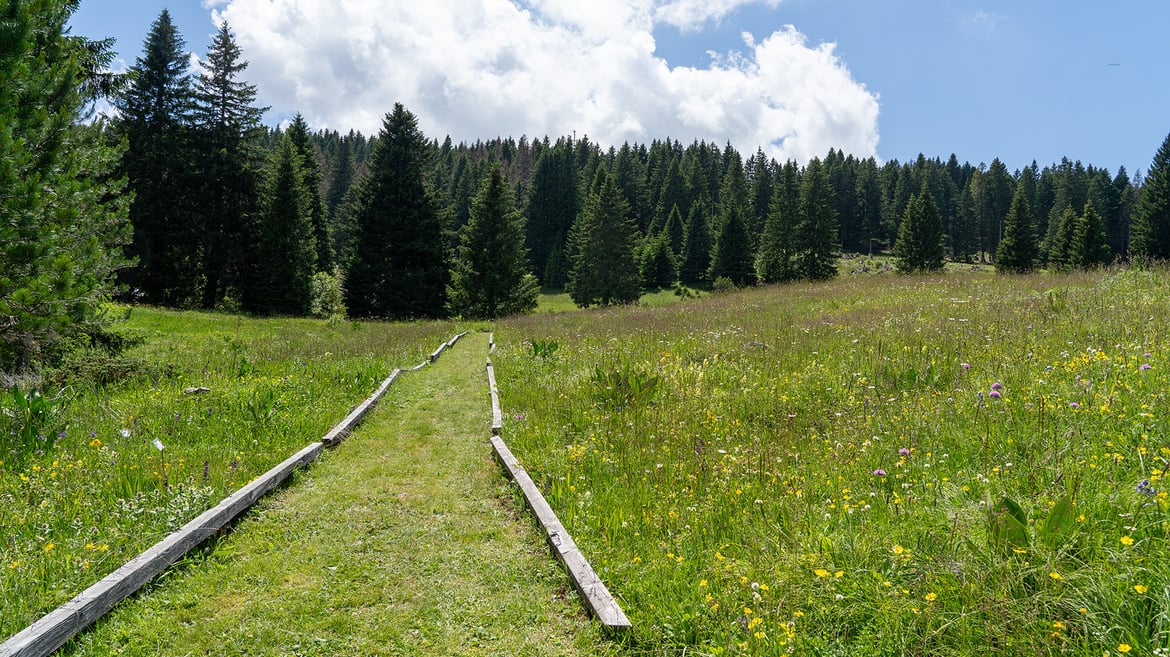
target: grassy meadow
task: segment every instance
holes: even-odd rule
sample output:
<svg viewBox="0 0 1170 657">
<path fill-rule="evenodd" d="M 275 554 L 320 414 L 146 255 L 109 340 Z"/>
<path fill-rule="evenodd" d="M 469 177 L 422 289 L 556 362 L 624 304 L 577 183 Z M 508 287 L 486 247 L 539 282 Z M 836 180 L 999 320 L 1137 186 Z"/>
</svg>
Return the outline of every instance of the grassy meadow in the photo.
<svg viewBox="0 0 1170 657">
<path fill-rule="evenodd" d="M 0 418 L 7 435 L 0 438 L 0 635 L 6 638 L 76 594 L 221 499 L 326 432 L 396 367 L 416 364 L 459 329 L 445 322 L 398 324 L 333 322 L 295 319 L 256 320 L 227 315 L 134 308 L 120 327 L 146 339 L 126 353 L 130 365 L 114 367 L 97 359 L 74 363 L 70 370 L 101 378 L 118 374 L 119 381 L 96 385 L 84 377 L 62 379 L 38 403 L 22 407 L 8 390 L 0 405 L 8 417 Z M 21 426 L 37 431 L 32 449 L 19 449 Z M 184 394 L 184 388 L 207 388 L 203 394 Z"/>
<path fill-rule="evenodd" d="M 505 437 L 631 618 L 636 652 L 725 655 L 1170 655 L 1170 521 L 1164 475 L 1170 455 L 1170 274 L 1165 270 L 1012 277 L 968 270 L 934 277 L 848 276 L 823 284 L 774 287 L 711 296 L 654 309 L 636 307 L 513 318 L 497 325 L 495 363 L 505 415 Z"/>
</svg>

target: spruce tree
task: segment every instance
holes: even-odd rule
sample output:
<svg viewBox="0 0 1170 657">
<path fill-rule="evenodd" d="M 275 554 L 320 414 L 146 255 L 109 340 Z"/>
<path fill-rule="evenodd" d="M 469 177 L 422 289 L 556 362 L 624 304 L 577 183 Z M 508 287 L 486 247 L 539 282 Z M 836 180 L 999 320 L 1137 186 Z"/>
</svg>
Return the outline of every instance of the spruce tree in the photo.
<svg viewBox="0 0 1170 657">
<path fill-rule="evenodd" d="M 440 209 L 435 193 L 427 186 L 431 161 L 430 145 L 418 127 L 416 117 L 397 102 L 392 112 L 387 114 L 370 158 L 368 175 L 361 183 L 354 215 L 357 238 L 354 247 L 354 257 L 348 272 L 346 305 L 353 317 L 407 318 L 438 317 L 445 315 L 448 268 Z"/>
<path fill-rule="evenodd" d="M 799 173 L 796 163 L 790 160 L 779 170 L 771 198 L 770 208 L 765 224 L 755 264 L 757 277 L 761 282 L 768 283 L 783 282 L 793 280 L 796 276 L 793 247 L 796 229 L 800 218 L 800 190 Z"/>
<path fill-rule="evenodd" d="M 1103 220 L 1092 201 L 1087 201 L 1083 211 L 1074 224 L 1069 252 L 1069 264 L 1074 267 L 1085 269 L 1090 269 L 1110 263 L 1111 255 L 1105 231 Z"/>
<path fill-rule="evenodd" d="M 1078 218 L 1072 207 L 1066 207 L 1061 214 L 1051 220 L 1055 228 L 1049 240 L 1048 251 L 1048 266 L 1055 271 L 1065 271 L 1075 266 L 1072 260 L 1073 235 Z"/>
<path fill-rule="evenodd" d="M 685 242 L 685 228 L 679 208 L 676 204 L 671 210 L 665 226 L 661 233 L 665 238 L 673 255 L 677 258 L 681 256 L 684 240 Z"/>
<path fill-rule="evenodd" d="M 707 276 L 712 281 L 722 277 L 729 278 L 738 288 L 755 282 L 754 261 L 746 221 L 739 203 L 727 202 L 720 223 L 721 227 L 715 238 L 710 265 Z"/>
<path fill-rule="evenodd" d="M 554 146 L 543 151 L 536 164 L 525 209 L 527 215 L 526 232 L 526 241 L 533 270 L 539 275 L 543 287 L 559 287 L 564 285 L 567 268 L 562 266 L 552 267 L 552 260 L 559 259 L 563 262 L 565 240 L 580 210 L 578 183 L 578 166 L 572 140 L 559 139 Z"/>
<path fill-rule="evenodd" d="M 213 308 L 222 300 L 229 284 L 246 287 L 247 270 L 267 263 L 245 263 L 250 256 L 247 249 L 248 222 L 256 211 L 260 185 L 260 157 L 255 142 L 265 108 L 253 107 L 258 89 L 238 77 L 248 66 L 225 21 L 220 27 L 209 48 L 204 68 L 196 84 L 194 115 L 200 161 L 196 167 L 200 190 L 198 206 L 201 228 L 201 270 L 203 281 L 201 304 L 204 308 Z"/>
<path fill-rule="evenodd" d="M 796 268 L 799 276 L 809 280 L 822 280 L 837 276 L 836 253 L 839 248 L 836 211 L 832 207 L 833 192 L 822 164 L 819 159 L 814 158 L 806 168 L 801 188 L 800 203 L 801 217 L 796 232 Z"/>
<path fill-rule="evenodd" d="M 192 88 L 185 44 L 165 8 L 153 24 L 144 45 L 144 51 L 130 70 L 130 84 L 115 102 L 119 110 L 118 128 L 128 138 L 128 149 L 123 159 L 123 168 L 134 196 L 129 217 L 133 225 L 133 243 L 127 254 L 137 260 L 137 267 L 124 277 L 135 296 L 148 303 L 175 306 L 189 305 L 197 301 L 202 239 L 198 218 L 192 209 L 198 205 L 194 143 L 191 132 Z"/>
<path fill-rule="evenodd" d="M 307 188 L 301 157 L 291 135 L 286 133 L 279 148 L 274 154 L 259 220 L 257 249 L 261 265 L 256 272 L 254 287 L 246 299 L 246 309 L 254 312 L 285 315 L 304 315 L 308 313 L 311 300 L 311 280 L 316 270 L 316 249 L 311 210 L 312 197 Z"/>
<path fill-rule="evenodd" d="M 710 203 L 704 196 L 692 204 L 685 227 L 684 239 L 680 261 L 680 280 L 688 284 L 696 284 L 706 280 L 706 275 L 710 262 L 712 240 L 708 216 Z"/>
<path fill-rule="evenodd" d="M 528 272 L 527 250 L 524 244 L 524 219 L 514 206 L 512 191 L 498 164 L 494 164 L 489 170 L 470 208 L 468 224 L 461 229 L 451 273 L 451 283 L 447 290 L 451 312 L 468 318 L 489 319 L 532 311 L 536 307 L 539 288 L 536 278 Z"/>
<path fill-rule="evenodd" d="M 674 253 L 670 246 L 667 234 L 663 232 L 656 236 L 647 237 L 643 246 L 640 263 L 640 270 L 643 283 L 646 287 L 662 289 L 672 287 L 678 277 L 678 264 Z"/>
<path fill-rule="evenodd" d="M 920 194 L 910 197 L 894 248 L 897 270 L 907 273 L 920 272 L 933 272 L 942 270 L 944 265 L 943 227 L 934 198 L 928 186 L 924 184 Z"/>
<path fill-rule="evenodd" d="M 1147 260 L 1163 260 L 1170 259 L 1170 135 L 1167 136 L 1155 156 L 1141 188 L 1139 199 L 1133 214 L 1131 232 L 1131 251 L 1134 257 Z"/>
<path fill-rule="evenodd" d="M 569 273 L 567 289 L 574 302 L 580 307 L 632 303 L 639 299 L 642 284 L 636 259 L 636 251 L 639 232 L 630 215 L 629 207 L 608 171 L 603 167 L 598 169 L 590 192 L 570 238 L 575 244 L 576 251 L 572 258 L 572 267 Z"/>
<path fill-rule="evenodd" d="M 316 267 L 319 272 L 332 272 L 334 265 L 332 241 L 322 189 L 322 174 L 315 147 L 312 142 L 308 126 L 302 115 L 298 112 L 289 126 L 288 133 L 301 159 L 305 187 L 309 195 L 309 206 L 316 248 Z"/>
<path fill-rule="evenodd" d="M 14 372 L 60 355 L 65 346 L 99 327 L 101 305 L 113 288 L 113 273 L 125 264 L 120 251 L 129 238 L 124 180 L 112 176 L 122 148 L 110 146 L 103 124 L 79 125 L 84 110 L 106 87 L 94 76 L 111 61 L 107 42 L 93 42 L 67 35 L 67 23 L 78 3 L 55 0 L 30 0 L 0 5 L 0 179 L 0 372 Z"/>
<path fill-rule="evenodd" d="M 995 266 L 997 271 L 1005 273 L 1028 273 L 1033 271 L 1038 257 L 1038 248 L 1032 213 L 1022 185 L 1016 189 L 1008 212 L 1003 225 L 1003 236 L 996 251 Z"/>
</svg>

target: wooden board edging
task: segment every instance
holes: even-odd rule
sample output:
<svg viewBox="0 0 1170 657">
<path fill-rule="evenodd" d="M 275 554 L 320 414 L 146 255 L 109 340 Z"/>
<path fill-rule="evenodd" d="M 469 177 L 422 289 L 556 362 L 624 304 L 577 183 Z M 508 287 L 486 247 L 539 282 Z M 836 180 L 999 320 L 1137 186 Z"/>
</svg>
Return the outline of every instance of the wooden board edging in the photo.
<svg viewBox="0 0 1170 657">
<path fill-rule="evenodd" d="M 403 371 L 396 368 L 389 377 L 382 382 L 378 389 L 369 397 L 358 406 L 340 423 L 322 437 L 321 442 L 331 446 L 338 444 L 344 439 L 361 420 L 368 411 L 382 398 L 389 387 Z"/>
<path fill-rule="evenodd" d="M 610 631 L 623 632 L 631 630 L 632 624 L 605 585 L 595 573 L 528 474 L 516 459 L 500 436 L 493 436 L 491 440 L 496 457 L 510 477 L 515 481 L 546 535 L 546 540 L 569 575 L 573 585 L 592 614 Z"/>
<path fill-rule="evenodd" d="M 489 390 L 491 399 L 492 419 L 491 429 L 493 435 L 498 435 L 502 432 L 503 426 L 502 412 L 499 401 L 499 396 L 493 366 L 489 357 L 487 361 L 486 368 L 489 384 Z"/>
</svg>

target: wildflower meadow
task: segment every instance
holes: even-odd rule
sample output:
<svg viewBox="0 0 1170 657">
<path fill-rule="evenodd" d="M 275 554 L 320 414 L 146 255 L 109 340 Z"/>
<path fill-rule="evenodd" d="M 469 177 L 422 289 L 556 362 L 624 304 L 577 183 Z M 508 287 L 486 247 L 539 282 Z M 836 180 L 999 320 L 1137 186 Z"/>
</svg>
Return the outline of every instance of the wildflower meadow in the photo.
<svg viewBox="0 0 1170 657">
<path fill-rule="evenodd" d="M 1016 277 L 973 272 L 932 277 L 883 276 L 849 277 L 822 284 L 765 288 L 714 296 L 657 309 L 627 308 L 516 318 L 497 326 L 496 364 L 509 443 L 632 620 L 634 645 L 662 653 L 728 655 L 1079 655 L 1164 654 L 1170 645 L 1170 570 L 1167 510 L 1170 271 L 1125 270 L 1105 273 Z"/>
</svg>

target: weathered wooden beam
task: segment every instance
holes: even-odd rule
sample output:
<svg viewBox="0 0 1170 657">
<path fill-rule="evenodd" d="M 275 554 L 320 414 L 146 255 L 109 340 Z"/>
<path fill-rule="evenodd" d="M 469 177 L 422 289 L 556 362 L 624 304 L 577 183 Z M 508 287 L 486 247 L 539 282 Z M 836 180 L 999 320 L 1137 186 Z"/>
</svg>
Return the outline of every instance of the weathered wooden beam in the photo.
<svg viewBox="0 0 1170 657">
<path fill-rule="evenodd" d="M 489 355 L 494 353 L 496 345 L 494 339 L 494 332 L 489 332 Z"/>
<path fill-rule="evenodd" d="M 338 444 L 344 439 L 361 420 L 368 411 L 382 398 L 389 387 L 397 378 L 403 370 L 395 369 L 389 377 L 385 379 L 374 393 L 359 405 L 340 423 L 322 437 L 321 442 L 331 446 Z"/>
<path fill-rule="evenodd" d="M 590 611 L 608 630 L 618 632 L 628 631 L 632 625 L 621 608 L 579 550 L 531 478 L 499 436 L 493 436 L 491 440 L 496 457 L 510 477 L 515 481 L 544 531 L 548 543 L 567 572 L 575 588 Z"/>
<path fill-rule="evenodd" d="M 494 373 L 494 369 L 490 357 L 487 361 L 486 368 L 489 384 L 489 390 L 491 399 L 492 419 L 491 431 L 493 435 L 498 435 L 502 432 L 503 426 L 502 412 L 500 407 L 498 390 Z"/>
</svg>

